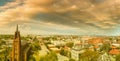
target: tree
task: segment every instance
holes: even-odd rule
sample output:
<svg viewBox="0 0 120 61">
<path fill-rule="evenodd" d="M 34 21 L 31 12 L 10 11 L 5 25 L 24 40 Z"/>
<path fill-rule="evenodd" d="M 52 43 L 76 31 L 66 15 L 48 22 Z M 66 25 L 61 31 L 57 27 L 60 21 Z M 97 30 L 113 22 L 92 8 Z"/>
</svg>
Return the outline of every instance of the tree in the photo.
<svg viewBox="0 0 120 61">
<path fill-rule="evenodd" d="M 67 50 L 61 49 L 60 54 L 65 56 L 69 56 L 68 55 L 69 52 Z"/>
<path fill-rule="evenodd" d="M 41 48 L 39 44 L 40 43 L 35 43 L 31 45 L 33 51 L 41 50 Z"/>
<path fill-rule="evenodd" d="M 74 43 L 73 42 L 70 42 L 66 43 L 66 47 L 67 46 L 71 48 L 73 47 Z"/>
<path fill-rule="evenodd" d="M 117 55 L 116 55 L 115 59 L 116 57 L 116 61 L 120 61 L 120 54 L 119 54 Z"/>
<path fill-rule="evenodd" d="M 53 52 L 51 52 L 43 57 L 41 57 L 39 61 L 57 61 L 58 60 L 57 55 Z"/>
<path fill-rule="evenodd" d="M 103 44 L 100 50 L 102 51 L 109 52 L 109 51 L 111 48 L 110 49 L 110 44 L 107 42 Z"/>
<path fill-rule="evenodd" d="M 74 59 L 70 58 L 69 61 L 76 61 Z"/>
<path fill-rule="evenodd" d="M 35 58 L 31 55 L 30 54 L 29 61 L 35 61 Z"/>
<path fill-rule="evenodd" d="M 94 51 L 88 50 L 87 49 L 84 53 L 80 54 L 80 61 L 97 61 L 99 56 L 99 53 Z"/>
</svg>

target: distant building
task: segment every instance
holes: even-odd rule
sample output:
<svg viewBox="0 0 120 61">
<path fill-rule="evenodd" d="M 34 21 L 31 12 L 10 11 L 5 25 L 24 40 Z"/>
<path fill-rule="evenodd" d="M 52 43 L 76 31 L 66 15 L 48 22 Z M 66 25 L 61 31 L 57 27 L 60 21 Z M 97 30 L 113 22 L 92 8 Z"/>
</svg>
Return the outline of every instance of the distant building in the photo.
<svg viewBox="0 0 120 61">
<path fill-rule="evenodd" d="M 30 52 L 30 48 L 27 43 L 24 43 L 24 45 L 21 44 L 20 32 L 18 30 L 18 26 L 17 26 L 14 39 L 12 48 L 11 57 L 12 55 L 11 60 L 12 61 L 28 61 L 28 55 L 29 57 L 28 53 Z"/>
<path fill-rule="evenodd" d="M 58 53 L 60 52 L 60 48 L 59 50 L 55 45 L 51 44 L 48 44 L 48 47 L 50 50 L 55 52 Z"/>
</svg>

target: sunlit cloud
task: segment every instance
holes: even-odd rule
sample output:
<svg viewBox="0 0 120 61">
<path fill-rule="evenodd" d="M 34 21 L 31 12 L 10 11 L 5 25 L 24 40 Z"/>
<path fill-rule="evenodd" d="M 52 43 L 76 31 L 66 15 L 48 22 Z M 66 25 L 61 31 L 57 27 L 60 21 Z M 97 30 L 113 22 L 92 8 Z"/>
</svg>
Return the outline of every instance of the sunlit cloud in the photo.
<svg viewBox="0 0 120 61">
<path fill-rule="evenodd" d="M 90 33 L 93 35 L 94 34 L 102 34 L 106 33 L 108 36 L 110 32 L 111 33 L 112 33 L 111 30 L 113 30 L 118 27 L 115 26 L 118 26 L 120 22 L 120 1 L 118 0 L 15 0 L 17 1 L 8 2 L 2 6 L 0 6 L 0 27 L 4 27 L 6 26 L 15 28 L 13 27 L 17 24 L 23 25 L 22 24 L 30 25 L 25 28 L 27 30 L 28 28 L 31 32 L 32 33 L 41 31 L 42 32 L 45 34 L 45 32 L 51 34 L 73 34 L 86 35 Z M 89 29 L 92 31 L 87 31 Z M 25 34 L 25 31 L 21 31 L 24 32 Z M 105 32 L 109 32 L 107 33 Z M 41 32 L 40 34 L 42 34 Z M 37 28 L 34 28 L 35 27 Z M 37 31 L 38 30 L 40 31 Z M 96 32 L 93 32 L 94 31 Z"/>
</svg>

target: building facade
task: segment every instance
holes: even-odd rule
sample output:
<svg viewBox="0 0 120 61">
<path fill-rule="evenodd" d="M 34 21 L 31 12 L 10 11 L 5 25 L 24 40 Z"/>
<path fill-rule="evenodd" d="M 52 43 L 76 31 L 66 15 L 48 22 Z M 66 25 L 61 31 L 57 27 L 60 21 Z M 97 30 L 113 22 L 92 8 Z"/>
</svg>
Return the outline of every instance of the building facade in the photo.
<svg viewBox="0 0 120 61">
<path fill-rule="evenodd" d="M 20 35 L 20 32 L 18 30 L 18 25 L 15 32 L 14 39 L 12 49 L 11 56 L 11 60 L 9 61 L 28 61 L 31 51 L 31 47 L 28 45 L 30 44 L 24 41 L 24 43 L 22 43 Z"/>
<path fill-rule="evenodd" d="M 21 45 L 20 32 L 18 30 L 18 24 L 17 26 L 14 38 L 12 50 L 12 61 L 21 61 Z"/>
</svg>

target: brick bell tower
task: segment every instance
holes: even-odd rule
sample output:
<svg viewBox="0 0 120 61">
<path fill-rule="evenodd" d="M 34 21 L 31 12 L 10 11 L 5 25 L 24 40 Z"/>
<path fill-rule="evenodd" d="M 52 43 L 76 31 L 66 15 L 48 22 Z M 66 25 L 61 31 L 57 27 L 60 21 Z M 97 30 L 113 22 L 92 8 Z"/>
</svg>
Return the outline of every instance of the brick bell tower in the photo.
<svg viewBox="0 0 120 61">
<path fill-rule="evenodd" d="M 10 60 L 15 61 L 21 61 L 22 60 L 21 57 L 21 44 L 20 33 L 18 29 L 18 25 L 17 25 L 15 33 L 14 38 L 12 49 L 12 59 Z"/>
</svg>

